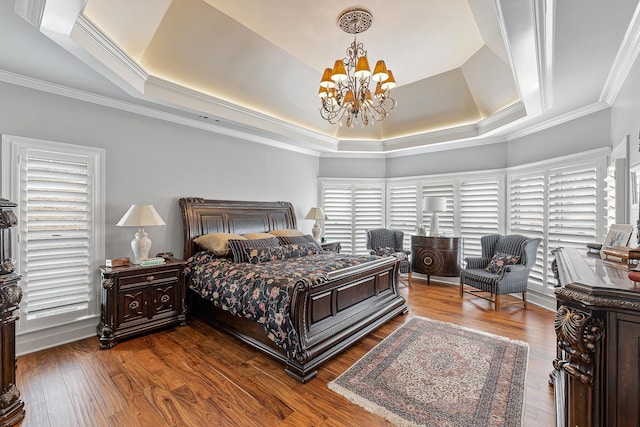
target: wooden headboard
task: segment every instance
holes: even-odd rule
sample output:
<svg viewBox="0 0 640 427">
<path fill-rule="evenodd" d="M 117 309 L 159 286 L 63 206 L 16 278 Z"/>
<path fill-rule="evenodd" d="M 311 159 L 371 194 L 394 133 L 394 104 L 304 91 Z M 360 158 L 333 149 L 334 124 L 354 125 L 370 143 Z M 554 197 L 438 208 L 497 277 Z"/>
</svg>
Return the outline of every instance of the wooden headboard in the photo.
<svg viewBox="0 0 640 427">
<path fill-rule="evenodd" d="M 188 258 L 199 250 L 197 245 L 192 241 L 199 236 L 210 233 L 229 233 L 242 234 L 254 232 L 266 232 L 277 229 L 297 229 L 295 215 L 292 204 L 288 202 L 268 202 L 209 200 L 191 197 L 179 199 L 183 218 L 184 236 L 184 260 Z"/>
</svg>

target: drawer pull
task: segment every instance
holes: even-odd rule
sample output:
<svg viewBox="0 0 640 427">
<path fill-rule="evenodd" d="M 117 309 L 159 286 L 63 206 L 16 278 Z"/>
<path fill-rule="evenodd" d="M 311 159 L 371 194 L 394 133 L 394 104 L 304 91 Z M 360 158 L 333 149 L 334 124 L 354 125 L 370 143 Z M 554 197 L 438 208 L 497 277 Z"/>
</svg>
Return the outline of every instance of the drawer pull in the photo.
<svg viewBox="0 0 640 427">
<path fill-rule="evenodd" d="M 162 297 L 160 299 L 161 303 L 167 303 L 170 299 L 169 295 L 162 295 Z"/>
<path fill-rule="evenodd" d="M 129 305 L 129 309 L 132 310 L 134 310 L 138 308 L 139 306 L 139 302 L 137 301 L 132 301 Z"/>
<path fill-rule="evenodd" d="M 432 258 L 427 256 L 423 260 L 424 265 L 430 266 L 433 262 L 433 260 Z"/>
<path fill-rule="evenodd" d="M 152 282 L 155 278 L 152 274 L 151 276 L 147 276 L 146 280 L 149 282 Z"/>
</svg>

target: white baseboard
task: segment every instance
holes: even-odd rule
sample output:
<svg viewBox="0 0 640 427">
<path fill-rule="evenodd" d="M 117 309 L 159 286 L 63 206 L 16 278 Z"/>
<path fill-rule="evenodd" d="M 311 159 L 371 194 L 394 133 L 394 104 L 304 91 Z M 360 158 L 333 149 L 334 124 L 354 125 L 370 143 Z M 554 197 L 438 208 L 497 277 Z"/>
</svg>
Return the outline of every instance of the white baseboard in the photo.
<svg viewBox="0 0 640 427">
<path fill-rule="evenodd" d="M 99 316 L 92 316 L 70 324 L 65 324 L 22 334 L 16 335 L 16 356 L 18 356 L 37 351 L 57 346 L 89 337 L 96 336 L 96 327 L 99 321 Z M 98 340 L 95 346 L 99 345 Z"/>
<path fill-rule="evenodd" d="M 555 296 L 545 295 L 535 291 L 531 290 L 527 292 L 527 302 L 548 310 L 555 312 L 557 308 L 556 305 L 556 300 Z M 458 286 L 459 284 L 459 277 L 436 277 L 432 276 L 430 280 Z M 427 276 L 419 273 L 412 273 L 412 279 L 417 278 L 423 280 L 426 284 L 427 280 Z M 514 294 L 514 298 L 519 296 Z"/>
</svg>

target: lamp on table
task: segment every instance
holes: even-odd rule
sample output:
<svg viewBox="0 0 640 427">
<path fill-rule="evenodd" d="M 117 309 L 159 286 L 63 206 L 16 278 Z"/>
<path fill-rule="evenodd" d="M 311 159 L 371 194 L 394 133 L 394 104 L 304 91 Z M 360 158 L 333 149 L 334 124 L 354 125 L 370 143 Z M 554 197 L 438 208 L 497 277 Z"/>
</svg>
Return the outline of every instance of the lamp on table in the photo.
<svg viewBox="0 0 640 427">
<path fill-rule="evenodd" d="M 131 246 L 134 256 L 133 264 L 140 264 L 141 260 L 148 259 L 152 242 L 143 226 L 157 226 L 166 225 L 163 220 L 152 205 L 132 205 L 116 225 L 117 226 L 134 226 L 139 228 L 134 238 L 131 242 Z"/>
<path fill-rule="evenodd" d="M 322 231 L 318 223 L 318 220 L 324 220 L 328 219 L 321 207 L 312 207 L 309 211 L 305 217 L 305 219 L 311 219 L 316 221 L 312 229 L 312 233 L 315 240 L 318 241 L 320 240 L 321 232 Z"/>
<path fill-rule="evenodd" d="M 439 226 L 437 212 L 446 212 L 446 197 L 436 196 L 425 196 L 423 202 L 423 212 L 432 212 L 430 227 L 429 236 L 439 236 Z"/>
</svg>

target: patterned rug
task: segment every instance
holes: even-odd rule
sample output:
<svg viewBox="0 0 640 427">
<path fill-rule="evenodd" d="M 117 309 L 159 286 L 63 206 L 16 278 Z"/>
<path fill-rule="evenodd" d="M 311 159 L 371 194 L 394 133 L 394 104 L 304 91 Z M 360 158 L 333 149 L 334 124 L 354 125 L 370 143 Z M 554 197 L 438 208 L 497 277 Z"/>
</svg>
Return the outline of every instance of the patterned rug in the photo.
<svg viewBox="0 0 640 427">
<path fill-rule="evenodd" d="M 528 344 L 446 323 L 415 316 L 384 340 L 335 380 L 328 387 L 351 401 L 399 426 L 521 426 L 523 416 L 523 404 L 528 355 Z"/>
</svg>

